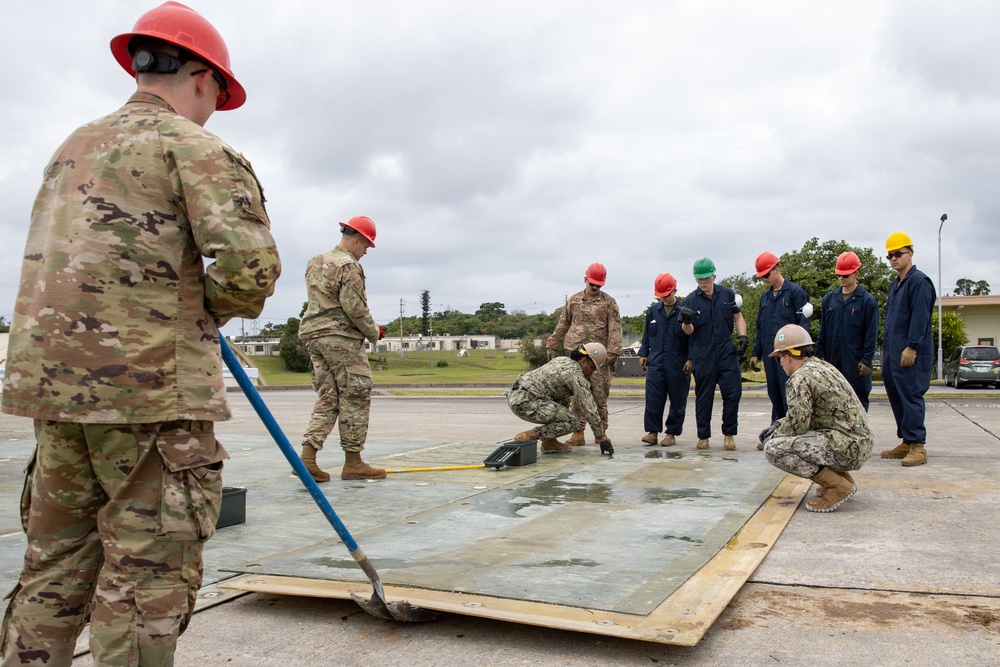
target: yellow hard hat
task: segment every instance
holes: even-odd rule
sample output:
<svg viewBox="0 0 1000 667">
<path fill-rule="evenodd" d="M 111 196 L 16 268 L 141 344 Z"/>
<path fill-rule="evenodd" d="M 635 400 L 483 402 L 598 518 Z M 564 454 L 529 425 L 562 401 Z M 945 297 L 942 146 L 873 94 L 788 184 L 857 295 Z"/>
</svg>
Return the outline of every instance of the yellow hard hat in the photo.
<svg viewBox="0 0 1000 667">
<path fill-rule="evenodd" d="M 913 243 L 909 236 L 905 232 L 895 231 L 889 235 L 886 241 L 886 252 L 892 252 L 908 246 L 912 247 Z"/>
<path fill-rule="evenodd" d="M 800 356 L 799 348 L 813 345 L 813 341 L 808 331 L 804 328 L 795 324 L 788 324 L 780 328 L 776 333 L 774 340 L 774 350 L 768 357 L 776 357 L 780 355 L 782 351 L 788 351 L 794 356 Z"/>
</svg>

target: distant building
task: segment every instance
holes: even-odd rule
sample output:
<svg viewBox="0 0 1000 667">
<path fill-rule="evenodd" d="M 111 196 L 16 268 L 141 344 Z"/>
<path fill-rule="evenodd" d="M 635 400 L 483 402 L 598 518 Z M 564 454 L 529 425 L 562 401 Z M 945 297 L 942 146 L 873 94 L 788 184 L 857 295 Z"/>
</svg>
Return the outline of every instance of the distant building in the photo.
<svg viewBox="0 0 1000 667">
<path fill-rule="evenodd" d="M 997 345 L 1000 340 L 1000 295 L 984 295 L 980 296 L 945 296 L 940 299 L 942 312 L 954 312 L 963 322 L 969 339 L 968 343 L 974 345 Z M 935 313 L 937 309 L 937 303 L 935 303 Z"/>
<path fill-rule="evenodd" d="M 1000 295 L 988 294 L 984 296 L 947 296 L 941 298 L 941 311 L 945 313 L 955 313 L 965 325 L 965 332 L 969 337 L 969 345 L 996 345 L 1000 338 Z M 937 312 L 937 303 L 934 303 L 934 312 Z"/>
</svg>

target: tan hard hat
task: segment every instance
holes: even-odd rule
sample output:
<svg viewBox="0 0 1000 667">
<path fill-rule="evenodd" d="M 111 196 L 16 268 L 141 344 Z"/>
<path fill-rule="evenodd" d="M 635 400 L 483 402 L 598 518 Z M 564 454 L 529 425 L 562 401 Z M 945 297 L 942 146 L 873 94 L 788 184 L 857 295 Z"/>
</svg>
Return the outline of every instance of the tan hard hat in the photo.
<svg viewBox="0 0 1000 667">
<path fill-rule="evenodd" d="M 813 341 L 808 331 L 799 325 L 793 324 L 789 324 L 780 328 L 777 332 L 774 339 L 774 350 L 768 357 L 778 357 L 782 351 L 789 351 L 796 356 L 798 355 L 795 349 L 813 345 Z"/>
<path fill-rule="evenodd" d="M 598 342 L 590 342 L 581 346 L 586 354 L 593 362 L 599 368 L 605 364 L 608 356 L 607 351 L 604 345 Z"/>
</svg>

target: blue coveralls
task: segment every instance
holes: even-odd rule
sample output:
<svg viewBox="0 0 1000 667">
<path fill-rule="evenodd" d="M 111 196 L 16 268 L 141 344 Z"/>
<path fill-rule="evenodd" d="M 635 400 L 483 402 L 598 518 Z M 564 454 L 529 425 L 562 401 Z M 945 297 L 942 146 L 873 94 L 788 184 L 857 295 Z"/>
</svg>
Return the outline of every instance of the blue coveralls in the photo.
<svg viewBox="0 0 1000 667">
<path fill-rule="evenodd" d="M 644 425 L 647 433 L 659 433 L 664 427 L 664 407 L 669 396 L 670 406 L 666 422 L 666 433 L 677 436 L 681 435 L 685 416 L 691 378 L 683 373 L 683 365 L 688 359 L 689 337 L 681 330 L 678 306 L 684 303 L 679 297 L 668 315 L 663 302 L 658 300 L 647 309 L 641 347 L 638 352 L 638 356 L 647 358 L 648 365 L 646 373 Z"/>
<path fill-rule="evenodd" d="M 771 423 L 787 414 L 787 404 L 785 389 L 788 376 L 781 368 L 777 357 L 773 358 L 767 356 L 772 352 L 775 335 L 780 328 L 788 324 L 796 324 L 809 330 L 809 319 L 799 311 L 808 301 L 808 296 L 804 289 L 786 278 L 776 294 L 770 287 L 761 295 L 755 328 L 756 334 L 751 355 L 759 359 L 765 372 L 767 391 L 772 404 Z"/>
<path fill-rule="evenodd" d="M 897 435 L 906 443 L 925 444 L 926 438 L 924 393 L 929 389 L 934 350 L 931 320 L 936 294 L 932 280 L 912 265 L 904 279 L 895 278 L 889 288 L 883 338 L 882 371 L 884 384 L 897 425 Z M 907 368 L 900 368 L 901 355 L 905 346 L 916 349 L 916 359 L 914 365 Z"/>
<path fill-rule="evenodd" d="M 816 341 L 816 356 L 827 361 L 840 371 L 854 390 L 866 411 L 869 407 L 869 397 L 872 386 L 871 373 L 862 378 L 858 374 L 858 363 L 863 364 L 871 369 L 876 348 L 879 320 L 879 309 L 876 299 L 859 284 L 845 302 L 841 287 L 834 288 L 824 296 L 822 303 L 820 329 Z"/>
<path fill-rule="evenodd" d="M 692 321 L 694 331 L 689 338 L 689 349 L 694 368 L 696 401 L 696 420 L 699 439 L 708 439 L 711 435 L 711 421 L 714 399 L 715 385 L 719 387 L 723 402 L 722 427 L 723 435 L 737 435 L 739 402 L 742 394 L 742 377 L 736 348 L 732 340 L 735 314 L 741 312 L 732 289 L 716 284 L 711 299 L 698 287 L 685 298 L 685 306 L 695 311 Z"/>
</svg>

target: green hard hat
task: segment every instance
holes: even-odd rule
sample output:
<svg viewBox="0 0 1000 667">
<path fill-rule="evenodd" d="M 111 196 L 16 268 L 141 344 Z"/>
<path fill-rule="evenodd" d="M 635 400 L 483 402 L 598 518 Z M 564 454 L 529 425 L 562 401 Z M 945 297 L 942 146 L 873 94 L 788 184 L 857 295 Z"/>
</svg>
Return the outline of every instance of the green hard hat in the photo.
<svg viewBox="0 0 1000 667">
<path fill-rule="evenodd" d="M 693 269 L 693 274 L 696 279 L 709 278 L 716 274 L 716 267 L 713 261 L 706 256 L 695 261 Z"/>
</svg>

